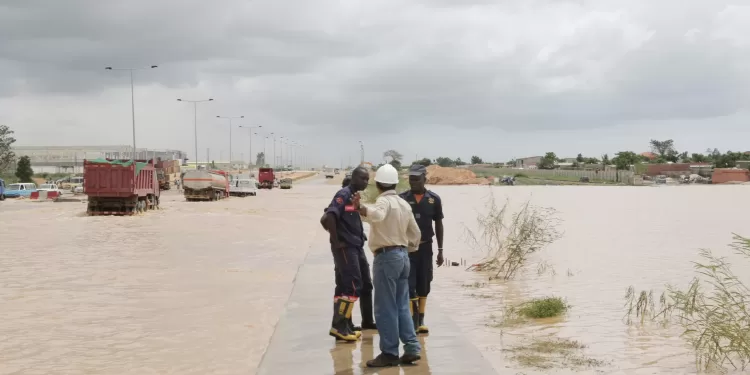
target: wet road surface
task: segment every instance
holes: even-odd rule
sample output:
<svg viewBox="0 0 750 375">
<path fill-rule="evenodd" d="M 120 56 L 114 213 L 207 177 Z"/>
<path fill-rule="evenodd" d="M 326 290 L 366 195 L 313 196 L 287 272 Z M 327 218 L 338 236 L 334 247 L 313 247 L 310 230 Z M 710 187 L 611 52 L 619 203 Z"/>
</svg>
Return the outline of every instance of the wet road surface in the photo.
<svg viewBox="0 0 750 375">
<path fill-rule="evenodd" d="M 338 343 L 328 335 L 328 327 L 322 322 L 330 322 L 332 313 L 333 277 L 330 250 L 323 246 L 316 246 L 310 252 L 296 277 L 295 286 L 261 364 L 259 374 L 263 375 L 282 374 L 408 374 L 419 375 L 436 374 L 457 374 L 472 375 L 495 374 L 494 370 L 473 345 L 465 339 L 458 328 L 449 317 L 441 313 L 439 306 L 432 305 L 429 313 L 430 335 L 419 335 L 422 348 L 421 360 L 414 365 L 382 369 L 367 369 L 365 363 L 380 353 L 377 331 L 365 330 L 361 339 L 355 343 Z M 361 322 L 357 306 L 353 315 L 354 322 Z M 367 255 L 372 265 L 371 254 Z"/>
</svg>

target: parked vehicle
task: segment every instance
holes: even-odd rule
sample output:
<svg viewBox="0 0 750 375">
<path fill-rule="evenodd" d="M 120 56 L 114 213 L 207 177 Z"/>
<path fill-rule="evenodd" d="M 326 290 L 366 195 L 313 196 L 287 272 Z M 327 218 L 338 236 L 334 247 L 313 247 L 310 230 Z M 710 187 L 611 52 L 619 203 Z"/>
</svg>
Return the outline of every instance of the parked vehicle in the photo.
<svg viewBox="0 0 750 375">
<path fill-rule="evenodd" d="M 291 189 L 292 187 L 292 181 L 294 181 L 290 178 L 285 178 L 280 180 L 280 189 Z"/>
<path fill-rule="evenodd" d="M 69 190 L 74 192 L 76 187 L 83 186 L 83 182 L 84 178 L 80 176 L 71 176 L 55 181 L 55 183 L 60 189 L 65 190 Z"/>
<path fill-rule="evenodd" d="M 159 168 L 156 168 L 157 178 L 160 190 L 169 190 L 171 189 L 171 185 L 168 179 L 167 179 L 163 169 Z"/>
<path fill-rule="evenodd" d="M 4 180 L 0 179 L 0 201 L 5 200 L 5 184 Z"/>
<path fill-rule="evenodd" d="M 257 196 L 257 181 L 253 178 L 248 179 L 237 179 L 233 180 L 230 184 L 230 195 L 244 197 L 249 195 L 252 196 Z"/>
<path fill-rule="evenodd" d="M 142 160 L 128 160 L 102 159 L 84 160 L 84 191 L 88 196 L 88 206 L 87 211 L 88 215 L 131 215 L 153 209 L 158 209 L 160 194 L 156 172 L 152 161 Z"/>
<path fill-rule="evenodd" d="M 501 180 L 501 183 L 511 186 L 515 185 L 515 177 L 513 176 L 503 176 Z"/>
<path fill-rule="evenodd" d="M 228 174 L 226 172 L 217 170 L 193 170 L 185 172 L 183 179 L 184 196 L 188 201 L 197 201 L 201 200 L 208 201 L 213 201 L 222 199 L 229 196 L 230 191 Z"/>
<path fill-rule="evenodd" d="M 55 184 L 40 184 L 37 190 L 39 191 L 56 192 L 59 194 L 63 194 L 63 191 Z"/>
<path fill-rule="evenodd" d="M 258 179 L 259 183 L 259 189 L 272 189 L 274 186 L 275 176 L 273 168 L 260 168 L 258 173 L 259 177 Z"/>
<path fill-rule="evenodd" d="M 33 192 L 37 191 L 37 186 L 33 183 L 14 183 L 16 184 L 11 184 L 6 187 L 4 194 L 5 198 L 13 198 L 24 197 L 28 198 L 31 194 Z"/>
</svg>

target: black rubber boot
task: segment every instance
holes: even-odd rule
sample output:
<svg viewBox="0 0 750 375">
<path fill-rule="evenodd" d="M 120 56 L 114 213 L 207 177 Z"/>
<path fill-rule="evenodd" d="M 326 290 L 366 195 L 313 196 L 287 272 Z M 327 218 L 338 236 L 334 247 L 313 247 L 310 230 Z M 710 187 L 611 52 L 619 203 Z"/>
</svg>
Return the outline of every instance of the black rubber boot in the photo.
<svg viewBox="0 0 750 375">
<path fill-rule="evenodd" d="M 337 298 L 334 303 L 334 312 L 331 329 L 329 331 L 329 335 L 341 340 L 348 341 L 357 341 L 357 339 L 350 327 L 346 316 L 348 311 L 352 306 L 353 302 L 347 300 L 342 298 Z"/>
<path fill-rule="evenodd" d="M 373 298 L 371 292 L 370 294 L 366 294 L 360 297 L 360 308 L 362 319 L 361 330 L 376 330 L 377 328 L 376 324 L 374 320 L 373 307 Z"/>
<path fill-rule="evenodd" d="M 412 318 L 415 331 L 415 333 L 418 332 L 419 322 L 419 299 L 417 298 L 414 298 L 410 299 L 410 310 Z"/>
<path fill-rule="evenodd" d="M 375 358 L 366 362 L 367 367 L 388 367 L 397 366 L 400 364 L 400 360 L 398 356 L 382 353 Z"/>
</svg>

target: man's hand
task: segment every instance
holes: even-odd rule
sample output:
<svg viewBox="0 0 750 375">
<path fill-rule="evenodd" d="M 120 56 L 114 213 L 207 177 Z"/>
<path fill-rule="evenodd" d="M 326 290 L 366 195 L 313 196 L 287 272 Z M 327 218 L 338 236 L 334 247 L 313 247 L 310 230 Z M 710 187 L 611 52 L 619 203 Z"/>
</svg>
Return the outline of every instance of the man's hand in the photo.
<svg viewBox="0 0 750 375">
<path fill-rule="evenodd" d="M 436 263 L 438 267 L 442 266 L 444 263 L 444 261 L 443 252 L 441 248 L 438 252 Z"/>
<path fill-rule="evenodd" d="M 361 203 L 361 196 L 360 192 L 355 192 L 357 193 L 354 193 L 352 200 L 353 207 L 358 210 L 360 209 Z"/>
</svg>

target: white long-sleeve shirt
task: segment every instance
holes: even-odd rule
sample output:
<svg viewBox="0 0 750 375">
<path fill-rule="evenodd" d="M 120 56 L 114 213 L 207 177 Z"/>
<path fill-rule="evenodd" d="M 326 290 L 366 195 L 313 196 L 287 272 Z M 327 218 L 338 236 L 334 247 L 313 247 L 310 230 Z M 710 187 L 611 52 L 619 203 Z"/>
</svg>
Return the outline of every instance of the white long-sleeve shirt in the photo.
<svg viewBox="0 0 750 375">
<path fill-rule="evenodd" d="M 379 195 L 374 205 L 364 205 L 366 208 L 366 215 L 362 215 L 363 221 L 370 224 L 369 246 L 372 252 L 380 248 L 392 246 L 406 246 L 409 252 L 417 251 L 421 236 L 421 232 L 416 222 L 410 206 L 405 200 L 398 196 L 394 190 L 390 190 Z"/>
</svg>

